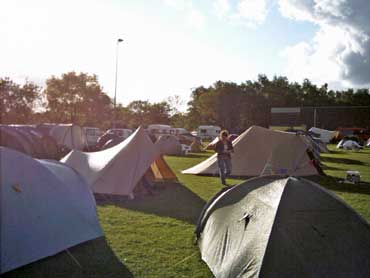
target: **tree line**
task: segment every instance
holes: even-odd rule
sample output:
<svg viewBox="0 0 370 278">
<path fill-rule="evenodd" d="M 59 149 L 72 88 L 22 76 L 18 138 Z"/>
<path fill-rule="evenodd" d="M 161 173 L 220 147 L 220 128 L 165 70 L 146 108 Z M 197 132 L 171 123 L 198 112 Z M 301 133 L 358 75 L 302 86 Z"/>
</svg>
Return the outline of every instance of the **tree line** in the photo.
<svg viewBox="0 0 370 278">
<path fill-rule="evenodd" d="M 125 106 L 118 104 L 115 112 L 112 100 L 99 84 L 97 76 L 84 73 L 68 72 L 59 77 L 52 76 L 46 80 L 46 87 L 42 88 L 31 82 L 20 85 L 8 78 L 0 78 L 0 100 L 1 124 L 75 123 L 86 126 L 94 126 L 106 129 L 111 127 L 115 117 L 117 127 L 135 128 L 141 125 L 146 125 L 155 123 L 166 124 L 193 129 L 202 124 L 215 124 L 236 132 L 240 132 L 252 125 L 269 126 L 270 107 L 282 107 L 297 106 L 301 107 L 314 106 L 370 106 L 370 93 L 368 88 L 361 89 L 329 90 L 327 83 L 319 87 L 306 78 L 302 83 L 290 82 L 287 77 L 276 76 L 271 79 L 264 75 L 259 75 L 257 80 L 248 80 L 239 84 L 231 82 L 218 81 L 208 87 L 201 86 L 193 89 L 186 113 L 177 110 L 178 96 L 171 97 L 164 101 L 155 103 L 144 100 L 136 100 Z"/>
</svg>

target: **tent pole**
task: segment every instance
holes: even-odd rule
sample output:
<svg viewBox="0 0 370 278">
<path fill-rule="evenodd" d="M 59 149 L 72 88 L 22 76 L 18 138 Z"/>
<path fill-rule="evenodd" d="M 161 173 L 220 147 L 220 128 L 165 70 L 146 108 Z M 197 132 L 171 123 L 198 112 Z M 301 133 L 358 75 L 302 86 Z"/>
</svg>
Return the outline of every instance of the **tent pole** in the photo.
<svg viewBox="0 0 370 278">
<path fill-rule="evenodd" d="M 66 252 L 76 264 L 78 266 L 82 269 L 82 267 L 80 263 L 78 261 L 72 254 L 69 250 L 69 249 L 64 250 L 66 251 Z"/>
</svg>

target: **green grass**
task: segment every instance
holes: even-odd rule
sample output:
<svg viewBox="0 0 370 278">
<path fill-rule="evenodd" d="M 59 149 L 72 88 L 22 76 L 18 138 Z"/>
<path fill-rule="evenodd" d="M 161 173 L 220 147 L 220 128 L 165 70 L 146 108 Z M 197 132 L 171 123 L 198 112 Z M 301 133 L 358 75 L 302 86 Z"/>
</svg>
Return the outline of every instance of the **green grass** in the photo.
<svg viewBox="0 0 370 278">
<path fill-rule="evenodd" d="M 370 222 L 370 149 L 368 148 L 357 152 L 338 149 L 335 148 L 335 145 L 329 145 L 330 153 L 321 155 L 323 163 L 325 164 L 325 173 L 329 176 L 321 178 L 320 184 L 333 191 L 347 202 L 351 206 Z M 347 170 L 356 170 L 360 172 L 363 183 L 357 185 L 337 183 L 336 178 L 344 178 Z"/>
<path fill-rule="evenodd" d="M 29 265 L 4 275 L 4 277 L 127 277 L 133 276 L 141 277 L 213 277 L 206 265 L 201 261 L 198 249 L 194 242 L 194 230 L 198 216 L 206 202 L 222 188 L 218 177 L 205 177 L 181 174 L 180 171 L 196 164 L 208 157 L 212 153 L 208 152 L 201 154 L 194 154 L 188 157 L 179 157 L 171 156 L 165 158 L 179 178 L 180 184 L 161 184 L 155 196 L 146 196 L 131 201 L 120 199 L 99 201 L 98 210 L 100 220 L 107 239 L 99 239 L 71 248 L 70 251 L 82 267 L 77 265 L 69 255 L 65 252 Z M 322 155 L 325 171 L 329 176 L 319 178 L 319 183 L 337 194 L 370 222 L 370 149 L 357 152 L 339 151 L 330 146 L 333 153 Z M 337 178 L 344 178 L 346 170 L 360 170 L 364 183 L 360 185 L 342 184 L 337 182 Z M 233 179 L 228 182 L 234 185 L 242 180 Z"/>
</svg>

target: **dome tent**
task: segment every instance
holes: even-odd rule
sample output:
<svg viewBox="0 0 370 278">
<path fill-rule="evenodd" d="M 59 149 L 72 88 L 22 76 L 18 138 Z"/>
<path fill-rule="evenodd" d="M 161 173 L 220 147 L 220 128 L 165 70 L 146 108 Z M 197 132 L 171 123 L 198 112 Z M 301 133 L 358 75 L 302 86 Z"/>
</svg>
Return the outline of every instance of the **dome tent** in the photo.
<svg viewBox="0 0 370 278">
<path fill-rule="evenodd" d="M 27 153 L 29 150 L 27 146 L 23 142 L 22 138 L 19 137 L 18 133 L 14 130 L 3 125 L 0 125 L 0 146 L 1 146 L 13 149 L 23 153 Z"/>
<path fill-rule="evenodd" d="M 203 152 L 203 148 L 201 144 L 198 140 L 194 140 L 191 144 L 190 147 L 190 151 L 194 153 L 198 153 Z"/>
<path fill-rule="evenodd" d="M 176 136 L 170 135 L 160 135 L 158 139 L 155 144 L 161 154 L 168 155 L 181 155 L 182 153 L 182 146 L 179 140 Z"/>
<path fill-rule="evenodd" d="M 11 149 L 0 147 L 0 167 L 1 243 L 0 274 L 38 260 L 58 253 L 83 242 L 94 239 L 103 235 L 102 229 L 99 224 L 95 205 L 95 201 L 87 184 L 76 172 L 58 162 L 38 160 Z"/>
<path fill-rule="evenodd" d="M 196 232 L 201 255 L 216 277 L 370 277 L 370 226 L 365 220 L 339 198 L 317 184 L 302 178 L 272 176 L 251 179 L 218 194 L 206 205 L 199 219 Z"/>
<path fill-rule="evenodd" d="M 0 125 L 0 145 L 6 147 L 19 151 L 36 158 L 49 159 L 54 159 L 58 157 L 58 148 L 56 143 L 54 139 L 48 135 L 44 134 L 33 125 Z"/>
</svg>

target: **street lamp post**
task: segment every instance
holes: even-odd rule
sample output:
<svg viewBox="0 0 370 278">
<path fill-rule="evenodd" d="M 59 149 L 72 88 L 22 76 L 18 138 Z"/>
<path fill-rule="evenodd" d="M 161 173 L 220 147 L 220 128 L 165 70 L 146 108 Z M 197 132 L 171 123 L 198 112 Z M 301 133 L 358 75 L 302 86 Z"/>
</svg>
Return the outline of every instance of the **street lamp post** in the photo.
<svg viewBox="0 0 370 278">
<path fill-rule="evenodd" d="M 117 41 L 116 46 L 116 61 L 115 78 L 115 82 L 114 99 L 114 115 L 113 128 L 116 128 L 116 103 L 117 85 L 118 67 L 118 52 L 119 48 L 118 47 L 120 42 L 123 42 L 123 39 L 119 38 Z"/>
</svg>

